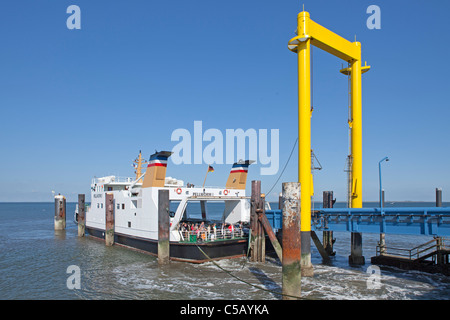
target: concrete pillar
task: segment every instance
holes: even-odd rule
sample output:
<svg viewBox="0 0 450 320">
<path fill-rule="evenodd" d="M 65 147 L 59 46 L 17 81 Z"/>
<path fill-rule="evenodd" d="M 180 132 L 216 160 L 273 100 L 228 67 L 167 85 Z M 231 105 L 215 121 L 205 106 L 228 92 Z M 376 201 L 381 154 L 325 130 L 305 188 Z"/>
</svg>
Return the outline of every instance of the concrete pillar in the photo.
<svg viewBox="0 0 450 320">
<path fill-rule="evenodd" d="M 310 230 L 308 231 L 301 231 L 301 248 L 302 256 L 301 254 L 302 272 L 302 276 L 307 277 L 313 277 L 314 273 L 314 271 L 311 260 L 311 232 Z"/>
<path fill-rule="evenodd" d="M 83 194 L 79 194 L 78 197 L 78 215 L 77 219 L 78 227 L 78 237 L 84 237 L 85 233 L 85 195 Z"/>
<path fill-rule="evenodd" d="M 385 237 L 385 233 L 380 233 L 380 238 L 379 245 L 380 251 L 380 255 L 382 255 L 386 254 L 387 250 L 386 248 Z"/>
<path fill-rule="evenodd" d="M 352 232 L 351 235 L 351 253 L 349 257 L 349 264 L 352 265 L 364 265 L 365 263 L 365 259 L 363 255 L 362 246 L 362 233 L 356 232 Z"/>
<path fill-rule="evenodd" d="M 436 263 L 442 267 L 447 266 L 449 263 L 449 257 L 448 250 L 448 246 L 446 247 L 445 243 L 445 239 L 442 237 L 438 237 L 436 238 L 437 244 L 437 250 L 438 250 L 437 254 L 437 258 Z"/>
<path fill-rule="evenodd" d="M 56 195 L 54 199 L 55 199 L 55 208 L 54 225 L 54 229 L 57 230 L 65 230 L 66 226 L 66 200 L 64 196 L 60 195 Z"/>
<path fill-rule="evenodd" d="M 112 246 L 114 243 L 114 228 L 115 224 L 114 213 L 114 197 L 112 193 L 106 193 L 105 196 L 105 242 L 106 246 Z"/>
<path fill-rule="evenodd" d="M 169 190 L 159 190 L 158 193 L 158 265 L 164 265 L 170 263 L 170 225 Z"/>
<path fill-rule="evenodd" d="M 282 230 L 282 292 L 284 300 L 291 300 L 301 296 L 301 278 L 302 274 L 301 253 L 302 248 L 301 243 L 302 240 L 300 230 L 300 184 L 295 182 L 282 184 L 283 196 L 283 206 L 282 213 L 283 213 Z"/>
</svg>

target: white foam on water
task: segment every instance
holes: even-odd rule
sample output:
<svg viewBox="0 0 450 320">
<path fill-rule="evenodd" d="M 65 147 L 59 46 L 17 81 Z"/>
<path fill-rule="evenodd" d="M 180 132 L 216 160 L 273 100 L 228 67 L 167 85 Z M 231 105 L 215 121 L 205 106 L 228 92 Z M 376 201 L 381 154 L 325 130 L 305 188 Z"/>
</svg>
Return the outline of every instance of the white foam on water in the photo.
<svg viewBox="0 0 450 320">
<path fill-rule="evenodd" d="M 250 262 L 247 258 L 233 259 L 195 264 L 171 261 L 169 265 L 159 267 L 157 259 L 143 255 L 143 259 L 118 261 L 110 270 L 93 270 L 90 277 L 93 282 L 86 290 L 86 299 L 99 296 L 108 298 L 125 297 L 136 299 L 228 299 L 234 300 L 247 299 L 280 299 L 282 266 L 277 259 L 267 257 L 265 263 Z M 432 275 L 416 271 L 405 271 L 393 268 L 381 269 L 380 288 L 370 289 L 367 282 L 370 276 L 366 271 L 370 264 L 359 267 L 350 267 L 342 257 L 338 257 L 329 265 L 314 263 L 314 278 L 302 277 L 301 297 L 306 299 L 345 300 L 369 300 L 440 299 L 448 294 L 450 286 L 449 279 L 441 275 Z"/>
</svg>

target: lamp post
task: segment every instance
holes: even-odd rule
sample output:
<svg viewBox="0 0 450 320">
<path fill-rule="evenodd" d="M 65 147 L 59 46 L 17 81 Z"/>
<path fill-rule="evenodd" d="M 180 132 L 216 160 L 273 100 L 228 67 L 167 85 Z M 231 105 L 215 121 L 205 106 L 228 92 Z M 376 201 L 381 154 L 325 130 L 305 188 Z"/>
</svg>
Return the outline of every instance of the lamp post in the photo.
<svg viewBox="0 0 450 320">
<path fill-rule="evenodd" d="M 386 254 L 387 250 L 386 248 L 385 237 L 385 225 L 383 222 L 380 231 L 380 242 L 379 240 L 380 255 Z M 382 189 L 381 170 L 381 163 L 384 161 L 389 161 L 389 157 L 384 157 L 383 159 L 379 161 L 379 178 L 380 196 L 379 194 L 380 200 L 380 214 L 383 215 L 383 202 Z"/>
<path fill-rule="evenodd" d="M 389 161 L 389 159 L 388 157 L 384 157 L 383 159 L 379 161 L 379 189 L 380 187 L 379 193 L 379 197 L 381 212 L 382 214 L 383 209 L 382 192 L 382 187 L 381 170 L 381 163 L 384 161 Z"/>
</svg>

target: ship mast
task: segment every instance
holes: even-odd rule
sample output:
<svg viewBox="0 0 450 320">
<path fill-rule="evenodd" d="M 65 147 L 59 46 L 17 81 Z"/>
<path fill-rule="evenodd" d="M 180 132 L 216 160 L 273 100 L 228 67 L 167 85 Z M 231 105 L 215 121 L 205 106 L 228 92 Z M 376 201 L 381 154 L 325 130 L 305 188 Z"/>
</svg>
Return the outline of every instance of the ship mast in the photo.
<svg viewBox="0 0 450 320">
<path fill-rule="evenodd" d="M 143 162 L 142 157 L 141 150 L 140 150 L 138 158 L 133 161 L 133 167 L 137 170 L 135 171 L 136 175 L 136 180 L 138 179 L 140 180 L 136 182 L 138 183 L 142 183 L 142 179 L 143 178 L 139 179 L 141 177 L 142 173 L 142 166 L 147 164 L 148 162 L 144 160 Z"/>
</svg>

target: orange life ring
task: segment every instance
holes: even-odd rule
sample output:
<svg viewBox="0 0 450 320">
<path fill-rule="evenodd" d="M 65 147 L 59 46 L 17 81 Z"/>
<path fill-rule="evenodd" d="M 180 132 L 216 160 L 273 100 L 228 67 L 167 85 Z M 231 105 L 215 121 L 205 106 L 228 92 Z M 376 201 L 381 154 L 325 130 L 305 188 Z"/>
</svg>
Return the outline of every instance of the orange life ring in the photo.
<svg viewBox="0 0 450 320">
<path fill-rule="evenodd" d="M 176 191 L 177 194 L 181 194 L 182 193 L 182 189 L 181 188 L 177 188 Z"/>
<path fill-rule="evenodd" d="M 229 191 L 225 189 L 223 192 L 224 195 L 227 195 Z"/>
</svg>

